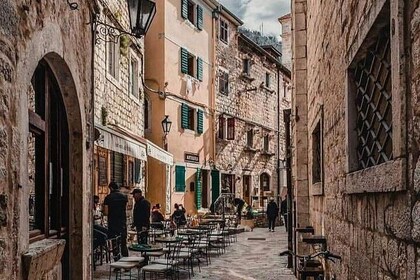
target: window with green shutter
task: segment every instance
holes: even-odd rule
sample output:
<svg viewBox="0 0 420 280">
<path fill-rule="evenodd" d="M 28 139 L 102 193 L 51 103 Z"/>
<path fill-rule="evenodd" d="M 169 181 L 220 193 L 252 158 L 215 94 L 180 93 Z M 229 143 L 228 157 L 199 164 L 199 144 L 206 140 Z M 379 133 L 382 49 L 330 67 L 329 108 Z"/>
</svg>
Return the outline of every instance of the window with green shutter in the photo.
<svg viewBox="0 0 420 280">
<path fill-rule="evenodd" d="M 185 166 L 175 166 L 175 191 L 178 192 L 184 192 L 185 190 L 186 185 L 185 184 Z"/>
<path fill-rule="evenodd" d="M 201 6 L 197 5 L 197 28 L 200 30 L 202 30 L 203 26 L 203 8 Z"/>
<path fill-rule="evenodd" d="M 198 134 L 202 134 L 203 132 L 203 111 L 201 110 L 197 110 L 197 132 Z"/>
<path fill-rule="evenodd" d="M 189 106 L 187 104 L 183 103 L 181 106 L 181 126 L 184 130 L 185 129 L 189 128 Z"/>
<path fill-rule="evenodd" d="M 197 209 L 201 209 L 202 205 L 201 206 L 202 200 L 202 178 L 201 169 L 199 168 L 197 168 L 196 175 L 196 191 L 195 189 L 196 205 Z"/>
<path fill-rule="evenodd" d="M 197 59 L 197 79 L 200 81 L 204 80 L 203 79 L 203 61 L 199 56 Z"/>
<path fill-rule="evenodd" d="M 187 19 L 188 15 L 188 0 L 182 0 L 181 3 L 181 12 L 182 18 Z"/>
<path fill-rule="evenodd" d="M 188 68 L 189 70 L 188 64 L 188 60 L 189 54 L 187 50 L 183 48 L 181 48 L 181 72 L 185 74 L 188 74 Z"/>
</svg>

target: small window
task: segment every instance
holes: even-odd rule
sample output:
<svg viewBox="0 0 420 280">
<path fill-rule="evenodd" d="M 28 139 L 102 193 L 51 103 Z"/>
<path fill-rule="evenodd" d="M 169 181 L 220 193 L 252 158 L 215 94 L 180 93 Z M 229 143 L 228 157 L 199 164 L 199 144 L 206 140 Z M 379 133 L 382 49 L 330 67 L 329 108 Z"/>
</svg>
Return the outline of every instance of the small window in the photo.
<svg viewBox="0 0 420 280">
<path fill-rule="evenodd" d="M 150 127 L 150 111 L 151 113 L 150 106 L 150 101 L 149 99 L 145 97 L 144 100 L 144 130 L 148 130 Z"/>
<path fill-rule="evenodd" d="M 138 68 L 138 63 L 136 59 L 132 57 L 130 63 L 130 72 L 129 87 L 131 95 L 137 98 L 139 97 L 138 77 L 139 73 Z"/>
<path fill-rule="evenodd" d="M 263 139 L 263 151 L 265 152 L 269 152 L 269 135 L 265 135 Z"/>
<path fill-rule="evenodd" d="M 196 22 L 195 21 L 195 4 L 193 2 L 189 1 L 188 0 L 187 6 L 188 4 L 188 14 L 187 19 L 192 23 Z"/>
<path fill-rule="evenodd" d="M 116 152 L 112 152 L 111 155 L 111 159 L 110 163 L 111 167 L 111 181 L 117 183 L 119 187 L 125 186 L 124 185 L 124 155 L 120 153 Z"/>
<path fill-rule="evenodd" d="M 316 183 L 321 182 L 322 170 L 322 152 L 321 131 L 321 127 L 319 122 L 312 133 L 312 183 Z"/>
<path fill-rule="evenodd" d="M 191 130 L 194 130 L 195 118 L 195 109 L 190 107 L 189 106 L 188 113 L 188 126 L 187 128 Z"/>
<path fill-rule="evenodd" d="M 226 95 L 229 93 L 229 75 L 228 73 L 224 71 L 220 71 L 219 78 L 219 92 Z"/>
<path fill-rule="evenodd" d="M 235 138 L 235 118 L 228 118 L 227 121 L 227 140 L 234 140 Z"/>
<path fill-rule="evenodd" d="M 224 115 L 219 115 L 219 128 L 218 135 L 219 139 L 225 139 L 226 137 L 226 118 L 222 116 Z"/>
<path fill-rule="evenodd" d="M 114 78 L 118 80 L 119 76 L 119 53 L 120 55 L 119 48 L 119 41 L 116 43 L 112 41 L 108 42 L 106 46 L 107 52 L 107 72 Z"/>
<path fill-rule="evenodd" d="M 195 73 L 195 67 L 194 69 L 195 61 L 195 57 L 191 54 L 189 52 L 188 57 L 188 70 L 187 74 L 193 77 L 196 75 L 194 75 Z"/>
<path fill-rule="evenodd" d="M 247 132 L 247 147 L 251 148 L 253 147 L 253 143 L 254 133 L 253 129 L 249 129 Z"/>
<path fill-rule="evenodd" d="M 263 191 L 270 191 L 270 176 L 266 173 L 262 173 L 260 177 L 260 186 Z"/>
<path fill-rule="evenodd" d="M 270 80 L 271 76 L 270 78 L 270 73 L 266 73 L 265 78 L 265 85 L 268 89 L 270 87 L 270 83 L 271 81 Z"/>
<path fill-rule="evenodd" d="M 228 42 L 228 22 L 221 19 L 220 22 L 220 40 L 225 43 L 227 44 Z"/>
<path fill-rule="evenodd" d="M 249 75 L 250 73 L 250 60 L 248 59 L 243 59 L 243 73 Z"/>
</svg>

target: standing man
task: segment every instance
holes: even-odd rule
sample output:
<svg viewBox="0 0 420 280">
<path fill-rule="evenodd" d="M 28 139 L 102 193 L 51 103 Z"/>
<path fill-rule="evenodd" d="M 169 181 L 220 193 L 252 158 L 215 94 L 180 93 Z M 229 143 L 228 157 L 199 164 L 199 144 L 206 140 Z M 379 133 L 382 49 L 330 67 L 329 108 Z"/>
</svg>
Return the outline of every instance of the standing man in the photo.
<svg viewBox="0 0 420 280">
<path fill-rule="evenodd" d="M 110 182 L 109 187 L 111 192 L 105 198 L 103 204 L 103 212 L 108 218 L 108 238 L 114 238 L 120 235 L 121 239 L 121 255 L 124 257 L 128 256 L 127 239 L 126 212 L 126 207 L 128 200 L 127 196 L 119 191 L 119 186 L 114 182 Z M 114 251 L 114 257 L 120 252 Z"/>
<path fill-rule="evenodd" d="M 270 201 L 268 204 L 266 214 L 267 212 L 268 223 L 269 231 L 275 232 L 274 231 L 275 223 L 276 218 L 278 214 L 278 210 L 279 210 L 277 205 L 275 202 L 273 197 L 270 197 Z"/>
<path fill-rule="evenodd" d="M 150 206 L 151 206 L 150 202 L 145 199 L 140 189 L 134 189 L 131 194 L 133 195 L 135 202 L 133 213 L 133 224 L 136 228 L 138 239 L 138 244 L 147 244 L 148 230 L 150 226 Z"/>
</svg>

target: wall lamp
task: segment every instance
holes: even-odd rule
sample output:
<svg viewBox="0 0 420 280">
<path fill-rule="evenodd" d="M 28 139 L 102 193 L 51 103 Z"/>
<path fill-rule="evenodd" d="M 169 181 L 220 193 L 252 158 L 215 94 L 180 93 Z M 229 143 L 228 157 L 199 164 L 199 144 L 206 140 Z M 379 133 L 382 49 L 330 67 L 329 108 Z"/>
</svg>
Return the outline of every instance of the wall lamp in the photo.
<svg viewBox="0 0 420 280">
<path fill-rule="evenodd" d="M 140 38 L 145 35 L 149 28 L 151 24 L 156 13 L 156 6 L 155 2 L 148 0 L 127 0 L 128 11 L 129 13 L 130 31 L 127 31 L 108 24 L 99 20 L 98 16 L 94 17 L 93 21 L 95 33 L 96 33 L 95 44 L 99 44 L 100 41 L 107 42 L 112 42 L 117 43 L 119 39 L 122 35 L 127 35 L 132 36 L 136 38 Z"/>
</svg>

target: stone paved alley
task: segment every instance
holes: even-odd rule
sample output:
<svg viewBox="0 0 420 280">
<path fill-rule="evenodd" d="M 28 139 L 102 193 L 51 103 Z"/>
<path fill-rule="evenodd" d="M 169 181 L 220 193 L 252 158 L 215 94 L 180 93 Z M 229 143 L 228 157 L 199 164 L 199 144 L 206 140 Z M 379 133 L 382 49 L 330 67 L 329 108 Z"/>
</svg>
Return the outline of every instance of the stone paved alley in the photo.
<svg viewBox="0 0 420 280">
<path fill-rule="evenodd" d="M 287 235 L 283 227 L 279 227 L 275 232 L 269 232 L 264 228 L 256 228 L 251 232 L 245 232 L 238 235 L 238 241 L 227 248 L 226 253 L 218 257 L 213 257 L 210 266 L 203 266 L 200 274 L 196 268 L 195 276 L 190 279 L 201 280 L 207 279 L 212 280 L 287 280 L 296 279 L 290 270 L 286 268 L 287 261 L 287 257 L 280 257 L 278 252 L 287 249 Z M 95 273 L 95 279 L 102 280 L 108 279 L 108 266 L 104 265 L 99 267 Z M 187 274 L 181 274 L 181 279 L 188 279 Z M 250 238 L 265 238 L 265 240 L 248 240 Z"/>
</svg>

